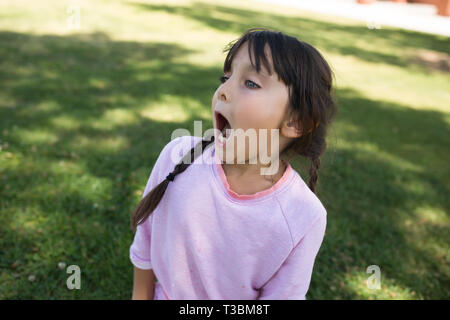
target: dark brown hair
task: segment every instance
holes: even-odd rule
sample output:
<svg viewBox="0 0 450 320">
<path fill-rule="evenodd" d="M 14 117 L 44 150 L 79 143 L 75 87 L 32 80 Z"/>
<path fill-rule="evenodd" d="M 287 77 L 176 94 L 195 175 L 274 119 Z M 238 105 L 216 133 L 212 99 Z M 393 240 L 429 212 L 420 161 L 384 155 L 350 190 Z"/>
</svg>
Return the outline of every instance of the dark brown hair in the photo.
<svg viewBox="0 0 450 320">
<path fill-rule="evenodd" d="M 329 124 L 337 111 L 337 107 L 333 95 L 333 72 L 323 56 L 311 45 L 286 34 L 262 28 L 251 28 L 235 41 L 229 43 L 224 50 L 227 54 L 223 68 L 224 73 L 230 72 L 233 59 L 241 46 L 248 41 L 248 48 L 250 59 L 254 56 L 256 61 L 251 60 L 252 65 L 260 72 L 262 62 L 271 75 L 273 73 L 264 50 L 267 44 L 270 48 L 274 71 L 289 89 L 289 112 L 303 135 L 293 140 L 281 153 L 289 158 L 298 155 L 311 159 L 308 187 L 315 193 L 320 163 L 320 157 L 326 149 L 326 132 Z M 164 194 L 169 182 L 174 181 L 175 176 L 186 170 L 199 154 L 196 150 L 201 146 L 201 152 L 215 140 L 213 135 L 210 140 L 202 140 L 176 165 L 173 171 L 141 200 L 131 216 L 131 230 L 136 230 L 137 225 L 143 223 L 158 205 Z"/>
</svg>

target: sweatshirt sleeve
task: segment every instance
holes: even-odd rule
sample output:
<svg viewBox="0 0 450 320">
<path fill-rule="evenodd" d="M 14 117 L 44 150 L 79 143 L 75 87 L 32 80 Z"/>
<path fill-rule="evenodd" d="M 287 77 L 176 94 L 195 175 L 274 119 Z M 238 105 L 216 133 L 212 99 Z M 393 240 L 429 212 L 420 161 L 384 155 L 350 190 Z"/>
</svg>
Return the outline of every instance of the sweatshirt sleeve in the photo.
<svg viewBox="0 0 450 320">
<path fill-rule="evenodd" d="M 312 225 L 305 235 L 292 250 L 287 258 L 275 274 L 263 287 L 258 300 L 306 300 L 306 294 L 308 290 L 312 274 L 315 259 L 320 248 L 324 237 L 326 226 L 326 215 L 321 215 Z"/>
<path fill-rule="evenodd" d="M 137 226 L 133 241 L 129 250 L 129 258 L 135 267 L 146 270 L 152 269 L 152 265 L 150 257 L 151 234 L 153 218 L 153 212 L 143 223 Z M 170 150 L 172 146 L 179 142 L 180 136 L 167 144 L 163 149 L 153 167 L 145 188 L 142 198 L 143 198 L 156 186 L 164 179 L 163 175 L 168 173 L 163 172 L 163 167 L 167 167 L 167 162 L 170 161 Z"/>
</svg>

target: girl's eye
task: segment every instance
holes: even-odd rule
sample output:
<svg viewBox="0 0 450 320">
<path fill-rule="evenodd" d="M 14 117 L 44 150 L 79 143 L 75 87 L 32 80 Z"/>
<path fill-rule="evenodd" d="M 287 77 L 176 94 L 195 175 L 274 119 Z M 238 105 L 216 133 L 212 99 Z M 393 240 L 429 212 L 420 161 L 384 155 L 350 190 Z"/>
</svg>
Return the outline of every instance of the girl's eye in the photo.
<svg viewBox="0 0 450 320">
<path fill-rule="evenodd" d="M 249 82 L 255 85 L 253 88 L 257 88 L 260 86 L 258 85 L 252 81 L 250 80 L 246 80 Z"/>
<path fill-rule="evenodd" d="M 229 77 L 223 76 L 222 76 L 218 79 L 222 82 L 220 83 L 224 83 L 228 78 Z M 250 80 L 245 80 L 247 81 L 255 85 L 255 86 L 250 87 L 252 88 L 259 88 L 259 85 L 258 85 L 254 82 Z"/>
</svg>

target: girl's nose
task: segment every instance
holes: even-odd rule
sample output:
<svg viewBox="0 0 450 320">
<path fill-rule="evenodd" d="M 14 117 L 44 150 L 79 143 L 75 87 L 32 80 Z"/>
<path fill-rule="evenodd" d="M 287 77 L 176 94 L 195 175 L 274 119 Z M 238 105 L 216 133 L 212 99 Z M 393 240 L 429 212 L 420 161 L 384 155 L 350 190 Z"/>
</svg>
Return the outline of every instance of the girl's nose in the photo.
<svg viewBox="0 0 450 320">
<path fill-rule="evenodd" d="M 231 88 L 230 83 L 230 78 L 223 83 L 221 85 L 219 89 L 218 95 L 220 100 L 226 101 L 230 99 L 230 90 Z"/>
<path fill-rule="evenodd" d="M 221 100 L 227 101 L 225 100 L 227 100 L 225 94 L 221 92 L 219 96 L 220 96 Z"/>
</svg>

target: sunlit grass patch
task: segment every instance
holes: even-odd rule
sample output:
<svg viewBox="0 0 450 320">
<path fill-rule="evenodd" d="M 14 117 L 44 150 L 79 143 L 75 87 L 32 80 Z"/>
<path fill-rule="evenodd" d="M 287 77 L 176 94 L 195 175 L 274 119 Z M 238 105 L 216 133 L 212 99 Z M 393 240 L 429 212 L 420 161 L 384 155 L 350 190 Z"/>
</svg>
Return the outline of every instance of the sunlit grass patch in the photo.
<svg viewBox="0 0 450 320">
<path fill-rule="evenodd" d="M 418 299 L 417 294 L 414 290 L 410 290 L 403 287 L 403 285 L 396 284 L 396 281 L 387 277 L 383 272 L 382 268 L 380 268 L 380 278 L 379 289 L 373 280 L 375 274 L 369 270 L 369 272 L 364 272 L 367 270 L 359 271 L 353 270 L 344 277 L 343 281 L 345 289 L 358 293 L 359 299 L 378 300 L 403 300 Z"/>
</svg>

